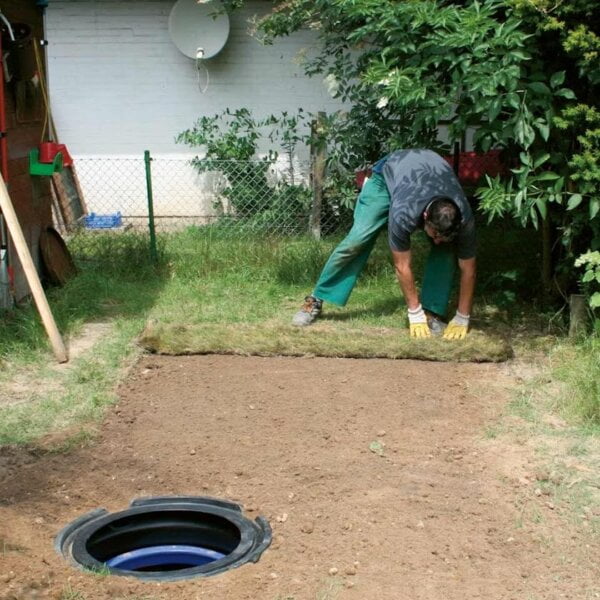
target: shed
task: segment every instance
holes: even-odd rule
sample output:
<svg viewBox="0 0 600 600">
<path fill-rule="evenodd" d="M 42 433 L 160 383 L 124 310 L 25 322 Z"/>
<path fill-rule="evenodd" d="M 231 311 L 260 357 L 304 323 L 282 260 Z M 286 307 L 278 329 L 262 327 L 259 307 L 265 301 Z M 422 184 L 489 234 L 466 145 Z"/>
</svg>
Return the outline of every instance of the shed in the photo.
<svg viewBox="0 0 600 600">
<path fill-rule="evenodd" d="M 34 261 L 39 270 L 40 261 L 39 242 L 41 233 L 52 223 L 50 183 L 48 178 L 31 176 L 29 172 L 29 151 L 40 143 L 43 130 L 45 113 L 39 76 L 33 54 L 33 39 L 43 39 L 43 9 L 36 0 L 0 0 L 0 8 L 3 18 L 0 22 L 2 33 L 3 72 L 0 102 L 4 111 L 5 127 L 1 132 L 0 157 L 2 173 Z M 15 252 L 9 243 L 8 253 L 10 284 L 14 298 L 17 302 L 29 295 L 29 288 Z M 16 48 L 12 41 L 8 26 L 13 28 L 20 47 Z M 43 70 L 44 50 L 42 46 L 40 53 Z M 0 293 L 7 291 L 4 286 Z"/>
</svg>

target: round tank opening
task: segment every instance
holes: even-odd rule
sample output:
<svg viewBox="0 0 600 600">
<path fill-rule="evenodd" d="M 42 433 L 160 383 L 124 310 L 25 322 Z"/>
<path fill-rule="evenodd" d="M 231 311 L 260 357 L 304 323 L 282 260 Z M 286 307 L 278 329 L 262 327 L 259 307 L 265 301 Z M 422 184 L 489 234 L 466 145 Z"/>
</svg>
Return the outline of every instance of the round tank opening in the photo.
<svg viewBox="0 0 600 600">
<path fill-rule="evenodd" d="M 271 540 L 271 530 L 266 520 L 260 516 L 253 522 L 243 516 L 240 505 L 217 499 L 189 497 L 161 497 L 136 500 L 126 510 L 111 514 L 102 509 L 87 514 L 66 527 L 57 537 L 56 546 L 60 553 L 77 566 L 86 569 L 153 580 L 174 580 L 219 573 L 248 562 L 256 562 Z"/>
<path fill-rule="evenodd" d="M 232 553 L 240 545 L 241 535 L 239 527 L 225 517 L 195 510 L 182 510 L 165 509 L 142 511 L 113 520 L 96 530 L 87 540 L 85 546 L 87 553 L 100 563 L 114 569 L 151 572 L 156 571 L 173 571 L 200 566 L 222 559 Z"/>
</svg>

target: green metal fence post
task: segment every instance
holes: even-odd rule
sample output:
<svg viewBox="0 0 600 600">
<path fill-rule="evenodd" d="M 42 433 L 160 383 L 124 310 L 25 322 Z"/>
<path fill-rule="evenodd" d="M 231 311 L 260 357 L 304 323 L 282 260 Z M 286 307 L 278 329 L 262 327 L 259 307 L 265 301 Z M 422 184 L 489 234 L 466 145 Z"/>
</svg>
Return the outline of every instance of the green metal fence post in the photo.
<svg viewBox="0 0 600 600">
<path fill-rule="evenodd" d="M 144 157 L 146 177 L 148 210 L 148 221 L 150 236 L 150 254 L 151 258 L 154 263 L 158 263 L 158 258 L 156 238 L 153 202 L 151 167 L 151 160 L 150 151 L 146 150 L 144 153 Z"/>
</svg>

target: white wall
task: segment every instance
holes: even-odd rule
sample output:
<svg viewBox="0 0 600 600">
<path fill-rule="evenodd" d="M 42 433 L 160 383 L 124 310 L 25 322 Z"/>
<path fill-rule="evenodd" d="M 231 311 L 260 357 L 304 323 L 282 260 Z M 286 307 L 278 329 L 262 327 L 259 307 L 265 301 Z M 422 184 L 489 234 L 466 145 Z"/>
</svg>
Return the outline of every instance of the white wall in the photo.
<svg viewBox="0 0 600 600">
<path fill-rule="evenodd" d="M 206 81 L 204 72 L 197 69 L 195 62 L 181 53 L 170 39 L 167 20 L 175 0 L 51 0 L 46 15 L 46 36 L 48 40 L 48 79 L 53 115 L 60 141 L 66 144 L 74 159 L 88 210 L 100 214 L 120 213 L 136 218 L 146 214 L 146 193 L 142 153 L 148 148 L 154 158 L 153 181 L 155 196 L 155 213 L 165 224 L 176 223 L 171 217 L 194 215 L 198 222 L 207 222 L 214 214 L 214 189 L 207 177 L 199 177 L 185 160 L 170 160 L 193 156 L 198 151 L 174 142 L 177 134 L 191 127 L 200 116 L 212 116 L 228 108 L 249 108 L 256 117 L 302 108 L 310 112 L 335 110 L 341 105 L 329 96 L 321 79 L 308 79 L 297 62 L 301 51 L 315 52 L 315 36 L 308 32 L 286 38 L 271 46 L 263 46 L 248 34 L 248 19 L 269 10 L 270 3 L 259 0 L 248 2 L 244 9 L 230 16 L 230 36 L 223 50 L 205 63 L 209 71 L 210 83 L 205 93 L 200 92 Z M 306 161 L 306 152 L 301 152 L 301 160 Z"/>
<path fill-rule="evenodd" d="M 249 2 L 244 10 L 230 15 L 231 29 L 229 40 L 220 54 L 206 61 L 210 74 L 210 85 L 203 95 L 199 89 L 196 63 L 179 52 L 168 34 L 168 17 L 175 0 L 52 0 L 47 10 L 46 35 L 49 41 L 48 54 L 49 86 L 54 118 L 60 139 L 67 144 L 72 155 L 141 155 L 146 148 L 154 154 L 189 153 L 189 148 L 174 143 L 176 134 L 190 127 L 199 116 L 219 113 L 225 108 L 248 107 L 258 116 L 303 108 L 308 111 L 333 110 L 340 105 L 329 96 L 320 79 L 307 79 L 296 62 L 299 51 L 314 45 L 314 37 L 308 32 L 283 39 L 273 46 L 262 46 L 247 33 L 249 17 L 268 10 L 270 3 L 259 1 Z"/>
</svg>

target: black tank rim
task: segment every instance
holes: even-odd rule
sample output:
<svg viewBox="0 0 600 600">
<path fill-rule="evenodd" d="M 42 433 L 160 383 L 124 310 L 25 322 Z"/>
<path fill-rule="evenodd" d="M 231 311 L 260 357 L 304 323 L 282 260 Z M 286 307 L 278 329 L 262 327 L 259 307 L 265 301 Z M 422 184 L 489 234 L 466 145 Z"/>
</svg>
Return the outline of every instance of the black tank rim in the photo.
<svg viewBox="0 0 600 600">
<path fill-rule="evenodd" d="M 271 544 L 272 532 L 267 520 L 259 516 L 254 522 L 243 516 L 241 506 L 232 502 L 209 497 L 179 496 L 161 496 L 133 500 L 127 509 L 109 514 L 105 509 L 96 509 L 77 519 L 65 527 L 55 538 L 55 549 L 73 565 L 84 570 L 97 571 L 111 575 L 128 576 L 147 581 L 172 581 L 218 574 L 249 562 L 257 562 L 264 551 Z M 86 545 L 91 536 L 111 523 L 126 517 L 155 513 L 169 513 L 173 511 L 189 511 L 195 515 L 204 514 L 220 517 L 233 525 L 239 533 L 240 540 L 235 549 L 223 558 L 201 566 L 181 569 L 176 571 L 154 572 L 129 571 L 107 567 L 88 552 Z"/>
</svg>

